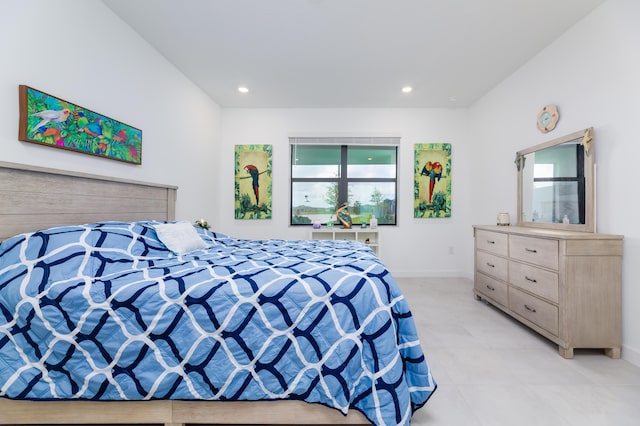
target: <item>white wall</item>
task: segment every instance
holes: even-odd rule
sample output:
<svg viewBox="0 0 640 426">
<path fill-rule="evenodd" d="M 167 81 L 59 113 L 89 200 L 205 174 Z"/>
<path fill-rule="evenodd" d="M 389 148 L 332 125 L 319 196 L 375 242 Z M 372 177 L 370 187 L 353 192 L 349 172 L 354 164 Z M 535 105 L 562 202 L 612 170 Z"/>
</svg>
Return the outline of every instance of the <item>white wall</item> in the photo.
<svg viewBox="0 0 640 426">
<path fill-rule="evenodd" d="M 491 223 L 498 206 L 509 205 L 515 218 L 515 168 L 513 163 L 515 151 L 594 125 L 597 169 L 597 224 L 598 232 L 624 235 L 623 280 L 623 356 L 640 366 L 640 287 L 637 283 L 640 272 L 640 224 L 637 213 L 640 209 L 637 184 L 637 167 L 640 151 L 637 126 L 640 115 L 640 28 L 637 21 L 640 16 L 640 3 L 635 0 L 609 0 L 580 22 L 478 102 L 470 110 L 471 128 L 477 143 L 474 147 L 474 187 L 499 187 L 500 182 L 506 182 L 506 191 L 474 192 L 474 222 Z M 536 129 L 536 116 L 539 109 L 548 103 L 557 104 L 561 117 L 555 130 L 545 135 Z M 484 164 L 497 164 L 492 173 L 482 173 Z"/>
<path fill-rule="evenodd" d="M 177 211 L 178 219 L 193 220 L 203 215 L 214 221 L 215 201 L 207 190 L 207 185 L 213 181 L 220 108 L 99 1 L 67 0 L 0 0 L 0 59 L 0 160 L 174 185 L 179 185 Z M 18 84 L 24 84 L 134 126 L 143 130 L 142 162 L 140 166 L 63 150 L 18 141 Z"/>
<path fill-rule="evenodd" d="M 398 227 L 381 226 L 381 258 L 395 275 L 470 276 L 472 271 L 471 195 L 473 190 L 471 147 L 474 142 L 468 131 L 468 114 L 467 109 L 225 109 L 222 114 L 221 159 L 217 181 L 219 229 L 234 236 L 248 238 L 308 238 L 309 227 L 289 227 L 290 186 L 290 167 L 288 137 L 292 135 L 363 136 L 398 135 L 402 138 L 399 153 L 398 194 Z M 273 144 L 273 220 L 234 220 L 234 148 L 235 144 Z M 415 143 L 452 143 L 452 217 L 445 219 L 413 219 L 413 181 L 414 147 Z"/>
</svg>

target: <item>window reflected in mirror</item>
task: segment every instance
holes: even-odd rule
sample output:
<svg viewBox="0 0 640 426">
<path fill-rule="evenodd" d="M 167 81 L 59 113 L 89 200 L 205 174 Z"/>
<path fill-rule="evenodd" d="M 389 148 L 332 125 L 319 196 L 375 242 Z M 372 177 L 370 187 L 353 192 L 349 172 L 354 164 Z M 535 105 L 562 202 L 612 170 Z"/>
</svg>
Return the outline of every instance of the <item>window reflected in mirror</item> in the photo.
<svg viewBox="0 0 640 426">
<path fill-rule="evenodd" d="M 585 198 L 584 187 L 585 183 L 584 168 L 584 150 L 577 140 L 571 142 L 525 155 L 523 174 L 523 189 L 530 188 L 532 192 L 525 200 L 530 200 L 530 204 L 523 212 L 526 218 L 533 222 L 585 224 Z"/>
<path fill-rule="evenodd" d="M 518 221 L 519 225 L 591 232 L 595 231 L 594 178 L 594 155 L 592 150 L 588 148 L 592 139 L 592 129 L 590 128 L 517 152 L 516 163 L 518 171 Z"/>
</svg>

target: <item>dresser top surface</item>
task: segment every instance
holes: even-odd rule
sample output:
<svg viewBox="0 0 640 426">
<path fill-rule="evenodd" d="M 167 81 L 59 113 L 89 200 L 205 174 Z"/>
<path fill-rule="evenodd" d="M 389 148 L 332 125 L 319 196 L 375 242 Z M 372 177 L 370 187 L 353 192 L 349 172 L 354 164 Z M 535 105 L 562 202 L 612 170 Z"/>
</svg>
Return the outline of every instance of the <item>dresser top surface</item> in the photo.
<svg viewBox="0 0 640 426">
<path fill-rule="evenodd" d="M 545 238 L 567 239 L 584 240 L 609 240 L 613 239 L 617 240 L 621 240 L 625 237 L 622 235 L 607 234 L 584 232 L 559 230 L 529 227 L 517 226 L 480 225 L 473 225 L 474 230 L 483 230 L 508 234 L 516 235 L 533 236 Z"/>
</svg>

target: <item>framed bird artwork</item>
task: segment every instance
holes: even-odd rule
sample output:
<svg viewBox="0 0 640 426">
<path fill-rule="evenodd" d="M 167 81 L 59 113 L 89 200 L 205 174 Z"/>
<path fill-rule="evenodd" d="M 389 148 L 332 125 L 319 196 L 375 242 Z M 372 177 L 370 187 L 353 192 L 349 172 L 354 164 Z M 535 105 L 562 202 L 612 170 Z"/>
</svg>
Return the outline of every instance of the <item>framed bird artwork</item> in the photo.
<svg viewBox="0 0 640 426">
<path fill-rule="evenodd" d="M 235 145 L 235 219 L 272 219 L 272 145 Z"/>
<path fill-rule="evenodd" d="M 446 218 L 451 217 L 451 144 L 445 143 L 438 143 L 434 144 L 414 144 L 414 218 Z"/>
<path fill-rule="evenodd" d="M 139 165 L 142 160 L 142 131 L 126 124 L 46 93 L 24 85 L 19 85 L 19 140 L 78 152 Z"/>
</svg>

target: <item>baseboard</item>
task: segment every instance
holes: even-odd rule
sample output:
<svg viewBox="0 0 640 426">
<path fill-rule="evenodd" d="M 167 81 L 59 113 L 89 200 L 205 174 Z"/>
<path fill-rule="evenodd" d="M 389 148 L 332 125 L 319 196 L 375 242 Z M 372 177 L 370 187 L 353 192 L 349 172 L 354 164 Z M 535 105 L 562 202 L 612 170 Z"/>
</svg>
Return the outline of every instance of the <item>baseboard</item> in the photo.
<svg viewBox="0 0 640 426">
<path fill-rule="evenodd" d="M 623 344 L 622 346 L 621 357 L 625 360 L 636 366 L 640 367 L 640 350 L 635 349 Z"/>
<path fill-rule="evenodd" d="M 418 277 L 441 278 L 455 278 L 464 277 L 464 274 L 461 274 L 460 271 L 454 270 L 444 270 L 436 271 L 438 270 L 422 271 L 400 270 L 390 270 L 392 276 L 399 278 L 414 278 Z"/>
</svg>

